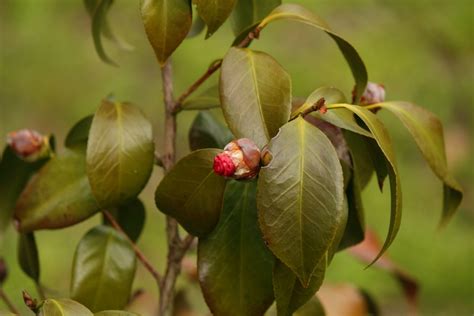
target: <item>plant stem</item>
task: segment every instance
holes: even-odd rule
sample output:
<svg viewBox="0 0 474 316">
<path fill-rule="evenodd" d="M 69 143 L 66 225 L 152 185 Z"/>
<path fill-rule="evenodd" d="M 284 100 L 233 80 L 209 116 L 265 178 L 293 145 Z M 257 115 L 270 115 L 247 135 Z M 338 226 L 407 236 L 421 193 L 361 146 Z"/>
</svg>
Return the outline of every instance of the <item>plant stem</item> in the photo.
<svg viewBox="0 0 474 316">
<path fill-rule="evenodd" d="M 161 278 L 159 274 L 149 261 L 142 252 L 137 246 L 129 237 L 124 231 L 120 225 L 109 211 L 105 210 L 101 211 L 107 219 L 116 230 L 123 234 L 132 246 L 133 249 L 137 257 L 142 263 L 146 269 L 150 272 L 157 282 L 159 285 Z"/>
<path fill-rule="evenodd" d="M 19 316 L 19 312 L 10 299 L 3 290 L 4 289 L 0 287 L 0 297 L 4 303 L 5 303 L 8 308 L 13 314 L 18 314 Z"/>
</svg>

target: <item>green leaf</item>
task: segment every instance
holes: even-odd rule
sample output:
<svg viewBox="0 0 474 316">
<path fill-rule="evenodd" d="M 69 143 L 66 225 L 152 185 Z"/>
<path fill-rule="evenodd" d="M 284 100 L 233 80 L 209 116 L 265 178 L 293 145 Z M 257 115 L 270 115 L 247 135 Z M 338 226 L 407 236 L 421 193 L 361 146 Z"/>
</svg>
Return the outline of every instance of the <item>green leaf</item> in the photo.
<svg viewBox="0 0 474 316">
<path fill-rule="evenodd" d="M 220 107 L 219 90 L 217 86 L 212 86 L 197 96 L 192 98 L 186 99 L 181 106 L 181 110 L 201 110 L 215 108 Z"/>
<path fill-rule="evenodd" d="M 144 227 L 146 216 L 146 211 L 144 206 L 141 200 L 137 199 L 133 199 L 127 203 L 118 207 L 118 208 L 111 212 L 114 217 L 124 231 L 132 241 L 136 242 L 140 236 L 142 231 Z M 104 217 L 103 223 L 108 225 L 111 223 Z"/>
<path fill-rule="evenodd" d="M 328 261 L 327 265 L 329 265 L 331 262 L 334 256 L 339 249 L 341 242 L 344 238 L 345 232 L 348 229 L 347 224 L 348 226 L 349 212 L 349 206 L 348 202 L 347 193 L 344 199 L 342 218 L 339 224 L 338 224 L 336 232 L 331 245 L 329 249 L 328 250 L 328 257 L 327 261 Z"/>
<path fill-rule="evenodd" d="M 277 260 L 273 270 L 273 283 L 278 316 L 291 316 L 299 308 L 312 298 L 320 287 L 324 279 L 327 261 L 327 256 L 325 256 L 319 263 L 313 273 L 307 287 L 303 287 L 291 269 L 281 262 Z"/>
<path fill-rule="evenodd" d="M 136 268 L 136 260 L 134 252 L 130 244 L 125 237 L 112 228 L 107 226 L 98 226 L 93 228 L 82 238 L 77 247 L 74 258 L 71 285 L 71 297 L 89 308 L 94 312 L 109 309 L 120 309 L 124 308 L 129 299 Z"/>
<path fill-rule="evenodd" d="M 221 150 L 215 149 L 201 149 L 193 152 L 180 160 L 161 181 L 155 193 L 155 201 L 157 206 L 160 211 L 175 218 L 189 233 L 200 237 L 212 231 L 217 224 L 220 214 L 225 187 L 226 182 L 224 178 L 215 174 L 213 170 L 213 161 L 215 156 L 221 152 Z"/>
<path fill-rule="evenodd" d="M 282 127 L 279 134 L 270 142 L 268 148 L 273 157 L 270 163 L 261 169 L 258 182 L 258 194 L 257 201 L 259 212 L 260 228 L 269 247 L 276 256 L 297 275 L 303 285 L 307 286 L 315 268 L 325 255 L 333 242 L 337 229 L 343 218 L 343 176 L 341 166 L 335 149 L 328 138 L 318 129 L 300 117 Z"/>
<path fill-rule="evenodd" d="M 444 197 L 442 223 L 446 223 L 452 216 L 461 203 L 463 196 L 462 188 L 449 172 L 446 157 L 442 124 L 435 115 L 423 108 L 407 102 L 386 102 L 375 105 L 388 110 L 397 116 L 411 134 L 427 163 L 440 180 L 444 181 Z"/>
<path fill-rule="evenodd" d="M 379 148 L 385 159 L 381 158 L 380 164 L 384 163 L 390 180 L 391 202 L 391 210 L 389 230 L 384 244 L 380 252 L 372 263 L 376 261 L 385 251 L 388 248 L 395 238 L 400 226 L 402 210 L 402 204 L 401 187 L 397 167 L 395 154 L 389 134 L 382 122 L 377 117 L 375 114 L 363 107 L 347 104 L 328 105 L 328 108 L 345 108 L 353 112 L 364 122 L 372 134 Z"/>
<path fill-rule="evenodd" d="M 313 26 L 325 32 L 335 41 L 349 65 L 356 83 L 355 90 L 356 94 L 355 101 L 359 100 L 364 91 L 367 84 L 368 77 L 366 68 L 360 56 L 352 45 L 340 36 L 331 30 L 325 21 L 302 6 L 295 4 L 283 4 L 276 8 L 260 23 L 259 28 L 262 29 L 272 22 L 279 20 L 292 20 Z"/>
<path fill-rule="evenodd" d="M 199 15 L 196 15 L 196 16 L 192 24 L 191 28 L 188 33 L 186 37 L 187 38 L 192 38 L 197 36 L 204 30 L 206 25 L 205 23 Z"/>
<path fill-rule="evenodd" d="M 281 0 L 237 0 L 236 6 L 232 13 L 231 18 L 232 26 L 234 33 L 236 36 L 240 34 L 250 26 L 262 20 L 276 7 L 281 4 Z"/>
<path fill-rule="evenodd" d="M 91 316 L 93 315 L 91 311 L 81 304 L 70 299 L 62 298 L 64 299 L 46 299 L 43 304 L 41 308 L 40 316 Z"/>
<path fill-rule="evenodd" d="M 154 161 L 154 145 L 151 124 L 137 107 L 127 103 L 111 102 L 104 100 L 94 116 L 91 127 L 87 147 L 87 175 L 94 195 L 99 204 L 104 208 L 120 204 L 137 196 L 146 184 L 152 172 Z"/>
<path fill-rule="evenodd" d="M 189 133 L 189 142 L 191 150 L 194 150 L 206 148 L 224 148 L 233 138 L 233 136 L 226 126 L 224 126 L 212 116 L 212 114 L 206 111 L 201 111 L 194 120 Z"/>
<path fill-rule="evenodd" d="M 56 155 L 47 162 L 30 181 L 21 194 L 17 202 L 15 209 L 15 218 L 17 221 L 17 229 L 21 232 L 28 232 L 40 229 L 47 229 L 62 228 L 70 226 L 80 222 L 86 219 L 99 211 L 99 207 L 91 192 L 91 189 L 85 171 L 85 156 L 83 152 L 78 150 L 66 150 L 61 154 Z"/>
<path fill-rule="evenodd" d="M 191 1 L 187 0 L 141 0 L 141 13 L 143 22 L 147 36 L 153 48 L 159 63 L 163 66 L 167 60 L 186 37 L 192 25 L 192 12 Z"/>
<path fill-rule="evenodd" d="M 217 315 L 236 316 L 242 315 L 255 316 L 263 315 L 273 301 L 272 270 L 274 259 L 271 253 L 264 244 L 257 222 L 256 193 L 256 181 L 250 181 L 240 182 L 232 181 L 227 184 L 224 199 L 222 213 L 219 223 L 213 232 L 207 236 L 199 239 L 198 256 L 199 278 L 205 299 L 213 314 Z"/>
<path fill-rule="evenodd" d="M 324 98 L 325 102 L 325 105 L 340 103 L 346 103 L 347 101 L 345 96 L 343 92 L 337 88 L 329 87 L 320 87 L 311 93 L 309 97 L 305 101 L 304 103 L 291 113 L 291 119 L 297 118 L 296 117 L 307 110 L 321 99 Z"/>
<path fill-rule="evenodd" d="M 69 148 L 73 148 L 77 146 L 83 147 L 85 148 L 87 144 L 89 133 L 93 118 L 93 114 L 85 117 L 76 123 L 71 129 L 68 133 L 65 140 L 65 146 Z"/>
<path fill-rule="evenodd" d="M 347 131 L 344 132 L 344 137 L 349 148 L 351 155 L 353 173 L 355 173 L 360 189 L 363 190 L 370 181 L 374 171 L 374 168 L 372 160 L 373 159 L 367 146 L 367 139 L 360 135 Z"/>
<path fill-rule="evenodd" d="M 32 175 L 45 163 L 46 159 L 31 163 L 24 161 L 16 156 L 9 146 L 6 146 L 4 150 L 0 164 L 0 245 L 2 239 L 3 233 L 11 223 L 17 200 Z"/>
<path fill-rule="evenodd" d="M 269 140 L 277 134 L 279 128 L 287 122 L 290 116 L 291 106 L 291 81 L 289 75 L 272 57 L 265 53 L 239 48 L 230 48 L 223 61 L 220 79 L 220 92 L 223 112 L 230 129 L 237 138 L 248 138 L 252 140 L 261 148 L 267 144 Z"/>
<path fill-rule="evenodd" d="M 37 283 L 39 282 L 40 274 L 40 269 L 38 251 L 36 243 L 34 233 L 25 233 L 19 234 L 18 249 L 18 261 L 20 266 L 24 273 Z"/>
<path fill-rule="evenodd" d="M 325 310 L 318 298 L 315 296 L 313 296 L 310 301 L 309 301 L 295 312 L 293 315 L 296 316 L 324 316 L 326 315 Z"/>
<path fill-rule="evenodd" d="M 194 0 L 198 12 L 200 16 L 206 24 L 208 28 L 206 34 L 206 38 L 208 38 L 216 32 L 219 28 L 227 19 L 231 13 L 237 0 L 227 0 L 223 1 L 209 0 Z"/>
<path fill-rule="evenodd" d="M 108 310 L 106 311 L 102 311 L 94 314 L 94 316 L 139 316 L 139 314 L 134 313 L 125 311 L 113 310 Z"/>
</svg>

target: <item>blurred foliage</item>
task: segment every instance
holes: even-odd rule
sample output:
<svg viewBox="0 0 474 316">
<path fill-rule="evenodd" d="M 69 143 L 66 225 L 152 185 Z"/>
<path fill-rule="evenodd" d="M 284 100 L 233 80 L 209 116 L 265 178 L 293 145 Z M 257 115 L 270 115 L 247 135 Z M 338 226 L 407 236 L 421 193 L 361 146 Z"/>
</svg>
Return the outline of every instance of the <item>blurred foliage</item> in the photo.
<svg viewBox="0 0 474 316">
<path fill-rule="evenodd" d="M 396 144 L 404 192 L 404 215 L 400 232 L 389 252 L 391 257 L 417 277 L 421 284 L 421 303 L 422 315 L 460 315 L 474 312 L 474 273 L 472 267 L 474 248 L 472 228 L 474 221 L 473 153 L 471 137 L 474 133 L 472 85 L 474 81 L 473 13 L 471 0 L 410 1 L 344 0 L 335 1 L 293 0 L 305 5 L 328 21 L 332 28 L 352 42 L 366 63 L 371 81 L 380 82 L 386 86 L 389 100 L 409 100 L 421 105 L 440 116 L 446 127 L 445 134 L 451 168 L 465 188 L 466 197 L 459 212 L 444 230 L 436 230 L 441 208 L 442 186 L 423 162 L 413 143 L 409 142 L 407 134 L 393 116 L 381 112 L 381 117 L 387 121 Z M 45 133 L 53 132 L 61 140 L 74 122 L 96 110 L 102 98 L 113 92 L 119 100 L 128 100 L 140 106 L 154 123 L 156 135 L 160 136 L 163 117 L 158 65 L 141 24 L 139 6 L 136 1 L 119 0 L 111 11 L 110 22 L 115 31 L 135 47 L 134 52 L 122 51 L 104 40 L 108 53 L 120 66 L 114 67 L 101 63 L 94 50 L 87 13 L 80 0 L 1 0 L 0 5 L 0 134 L 5 136 L 8 131 L 25 127 L 33 128 Z M 353 78 L 331 39 L 296 23 L 281 22 L 271 26 L 253 46 L 274 56 L 292 76 L 294 95 L 305 97 L 318 86 L 327 85 L 339 87 L 349 95 Z M 85 223 L 60 231 L 42 231 L 37 234 L 42 268 L 42 280 L 50 295 L 67 294 L 74 248 L 84 232 L 101 220 L 97 216 Z M 346 254 L 338 254 L 328 272 L 328 280 L 334 282 L 353 282 L 361 286 L 378 299 L 387 315 L 398 315 L 406 310 L 399 288 L 390 277 L 375 269 L 364 270 L 362 265 Z M 207 68 L 210 62 L 223 56 L 233 39 L 231 29 L 229 23 L 204 42 L 204 34 L 186 41 L 174 54 L 175 90 L 178 94 Z M 139 245 L 161 270 L 165 253 L 162 217 L 155 209 L 151 192 L 161 175 L 161 170 L 157 168 L 145 193 L 148 220 Z M 5 289 L 20 307 L 22 288 L 34 293 L 34 286 L 21 271 L 16 260 L 16 240 L 14 231 L 10 229 L 1 251 L 11 269 Z M 384 237 L 388 221 L 388 191 L 380 194 L 374 180 L 364 192 L 369 223 Z M 187 110 L 179 119 L 178 148 L 179 157 L 188 152 L 187 131 L 196 113 Z M 145 270 L 139 267 L 135 287 L 145 287 L 156 298 L 156 288 Z M 195 289 L 190 295 L 203 307 L 199 291 Z M 301 41 L 298 35 L 303 33 L 307 40 Z M 0 143 L 2 148 L 6 141 L 2 136 Z M 163 140 L 157 137 L 158 149 Z M 215 75 L 208 85 L 217 80 Z M 0 311 L 5 308 L 0 301 Z"/>
</svg>

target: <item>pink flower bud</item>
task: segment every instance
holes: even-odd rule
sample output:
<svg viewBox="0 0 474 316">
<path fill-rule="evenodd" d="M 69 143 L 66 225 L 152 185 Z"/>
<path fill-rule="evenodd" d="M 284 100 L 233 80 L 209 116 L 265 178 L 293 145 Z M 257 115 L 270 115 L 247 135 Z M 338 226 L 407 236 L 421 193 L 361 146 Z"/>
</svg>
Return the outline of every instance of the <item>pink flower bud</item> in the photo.
<svg viewBox="0 0 474 316">
<path fill-rule="evenodd" d="M 49 145 L 48 138 L 33 130 L 29 129 L 23 129 L 16 131 L 10 132 L 7 137 L 7 143 L 18 157 L 24 160 L 29 162 L 33 162 L 41 158 L 46 157 L 49 153 Z"/>
<path fill-rule="evenodd" d="M 365 90 L 362 96 L 360 101 L 360 105 L 369 105 L 378 103 L 386 101 L 385 100 L 385 89 L 384 85 L 371 82 L 368 82 Z M 353 96 L 355 91 L 354 89 L 353 94 Z"/>
<path fill-rule="evenodd" d="M 242 138 L 233 141 L 226 145 L 223 152 L 217 155 L 214 160 L 214 172 L 222 176 L 237 179 L 249 179 L 256 176 L 260 168 L 260 151 L 253 141 L 246 138 Z"/>
</svg>

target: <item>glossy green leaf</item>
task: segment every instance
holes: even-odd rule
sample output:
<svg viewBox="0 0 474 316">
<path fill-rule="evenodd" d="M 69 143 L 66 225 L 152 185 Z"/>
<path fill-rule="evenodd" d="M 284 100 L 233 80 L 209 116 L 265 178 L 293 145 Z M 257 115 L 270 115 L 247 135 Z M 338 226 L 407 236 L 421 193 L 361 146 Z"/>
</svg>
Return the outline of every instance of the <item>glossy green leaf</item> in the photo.
<svg viewBox="0 0 474 316">
<path fill-rule="evenodd" d="M 206 38 L 208 38 L 216 32 L 219 28 L 227 19 L 230 15 L 232 11 L 237 0 L 198 0 L 194 0 L 198 13 L 208 27 L 206 35 Z"/>
<path fill-rule="evenodd" d="M 147 36 L 154 50 L 156 56 L 160 64 L 164 65 L 167 60 L 186 37 L 192 25 L 192 14 L 191 1 L 187 0 L 141 0 L 141 15 Z"/>
<path fill-rule="evenodd" d="M 220 107 L 219 90 L 217 86 L 212 86 L 203 92 L 197 96 L 185 100 L 181 106 L 181 110 L 200 110 L 209 109 L 213 108 Z"/>
<path fill-rule="evenodd" d="M 189 233 L 200 237 L 212 231 L 217 224 L 220 214 L 225 187 L 226 180 L 213 172 L 213 163 L 214 157 L 222 151 L 218 149 L 202 149 L 193 152 L 180 160 L 161 181 L 155 193 L 155 201 L 158 208 L 162 212 L 175 218 Z"/>
<path fill-rule="evenodd" d="M 94 196 L 103 209 L 120 204 L 137 196 L 146 184 L 152 172 L 154 161 L 154 145 L 151 124 L 137 107 L 127 103 L 111 102 L 104 100 L 94 116 L 91 127 L 87 147 L 87 174 Z"/>
<path fill-rule="evenodd" d="M 71 297 L 89 308 L 95 312 L 110 309 L 120 309 L 124 308 L 129 299 L 136 268 L 136 261 L 135 254 L 129 242 L 121 234 L 111 227 L 105 226 L 98 226 L 91 229 L 81 240 L 76 249 L 73 265 L 71 285 Z"/>
<path fill-rule="evenodd" d="M 343 174 L 336 151 L 327 137 L 318 129 L 300 117 L 282 127 L 279 134 L 270 142 L 268 148 L 273 157 L 270 163 L 261 169 L 258 182 L 258 196 L 257 201 L 259 212 L 260 228 L 269 247 L 276 256 L 297 275 L 303 285 L 307 285 L 316 267 L 333 243 L 337 229 L 343 218 Z"/>
<path fill-rule="evenodd" d="M 243 182 L 231 181 L 227 186 L 225 193 L 222 212 L 219 223 L 214 231 L 207 236 L 199 239 L 198 256 L 199 278 L 202 290 L 207 303 L 214 315 L 238 316 L 242 315 L 255 316 L 263 315 L 273 301 L 272 272 L 274 258 L 264 243 L 257 222 L 256 191 L 256 181 Z"/>
<path fill-rule="evenodd" d="M 116 210 L 110 211 L 123 230 L 128 236 L 132 241 L 136 242 L 140 236 L 144 227 L 145 222 L 146 218 L 146 211 L 144 206 L 141 200 L 137 199 L 134 199 L 122 205 L 120 205 Z M 108 220 L 104 216 L 104 224 L 110 224 Z"/>
<path fill-rule="evenodd" d="M 281 0 L 237 0 L 237 2 L 231 16 L 232 27 L 235 35 L 240 34 L 250 26 L 262 20 L 276 7 L 281 4 Z"/>
<path fill-rule="evenodd" d="M 327 257 L 326 254 L 319 263 L 313 273 L 307 287 L 303 287 L 292 270 L 279 261 L 277 261 L 273 270 L 273 283 L 278 316 L 291 316 L 299 308 L 312 298 L 320 287 L 324 279 L 327 261 Z"/>
<path fill-rule="evenodd" d="M 248 138 L 252 140 L 261 148 L 267 144 L 269 140 L 277 134 L 279 128 L 287 122 L 290 116 L 291 106 L 291 81 L 289 76 L 283 68 L 272 57 L 265 53 L 239 48 L 230 48 L 223 61 L 220 79 L 220 93 L 223 112 L 230 129 L 237 138 Z"/>
<path fill-rule="evenodd" d="M 442 124 L 436 116 L 430 112 L 416 105 L 406 102 L 387 102 L 375 105 L 388 110 L 398 117 L 413 137 L 416 143 L 430 167 L 440 180 L 444 181 L 444 197 L 442 223 L 447 222 L 451 217 L 459 206 L 462 200 L 463 194 L 462 188 L 449 172 L 446 157 Z"/>
<path fill-rule="evenodd" d="M 126 311 L 112 310 L 108 310 L 106 311 L 102 311 L 94 314 L 94 316 L 139 316 L 139 314 L 134 313 Z"/>
<path fill-rule="evenodd" d="M 17 229 L 21 232 L 28 232 L 40 229 L 47 229 L 62 228 L 70 226 L 80 222 L 86 219 L 99 211 L 99 207 L 91 192 L 90 185 L 85 172 L 85 156 L 83 151 L 75 150 L 65 150 L 64 152 L 53 157 L 43 166 L 27 185 L 21 194 L 15 208 L 15 218 L 17 221 Z"/>
<path fill-rule="evenodd" d="M 93 316 L 93 313 L 87 308 L 79 303 L 74 301 L 70 299 L 62 298 L 64 299 L 46 299 L 41 307 L 40 316 Z"/>
<path fill-rule="evenodd" d="M 44 164 L 46 160 L 43 160 L 32 163 L 25 162 L 16 156 L 8 145 L 4 150 L 0 164 L 0 246 L 3 234 L 3 233 L 11 223 L 14 212 L 15 206 L 20 195 L 31 176 Z"/>
<path fill-rule="evenodd" d="M 352 45 L 340 36 L 332 31 L 325 21 L 302 6 L 295 4 L 283 4 L 276 8 L 260 23 L 259 28 L 263 29 L 265 27 L 270 23 L 279 20 L 292 20 L 313 26 L 325 32 L 335 41 L 349 65 L 356 83 L 355 91 L 356 93 L 356 100 L 358 100 L 363 93 L 367 84 L 368 77 L 366 68 L 360 56 Z"/>
<path fill-rule="evenodd" d="M 37 283 L 39 282 L 40 274 L 40 269 L 38 251 L 36 243 L 34 233 L 25 233 L 19 234 L 18 249 L 18 261 L 20 266 L 24 273 Z"/>
<path fill-rule="evenodd" d="M 324 316 L 326 315 L 324 307 L 316 296 L 313 296 L 308 302 L 296 311 L 293 315 L 296 316 Z"/>
<path fill-rule="evenodd" d="M 345 108 L 353 112 L 364 122 L 372 134 L 385 159 L 382 158 L 380 163 L 385 163 L 390 182 L 391 200 L 391 211 L 389 228 L 386 240 L 380 252 L 374 260 L 374 263 L 392 243 L 396 236 L 400 226 L 402 210 L 402 204 L 401 187 L 397 167 L 395 154 L 389 134 L 382 122 L 377 117 L 374 113 L 362 107 L 348 104 L 338 104 L 336 105 L 330 105 L 329 108 Z"/>
<path fill-rule="evenodd" d="M 69 148 L 73 148 L 77 146 L 83 147 L 85 148 L 87 144 L 88 136 L 89 138 L 89 133 L 93 118 L 93 114 L 85 117 L 76 123 L 71 129 L 68 133 L 65 140 L 65 146 Z"/>
<path fill-rule="evenodd" d="M 227 127 L 222 125 L 219 121 L 214 118 L 211 113 L 201 110 L 194 120 L 188 135 L 191 150 L 194 150 L 206 148 L 224 148 L 234 137 Z"/>
</svg>

